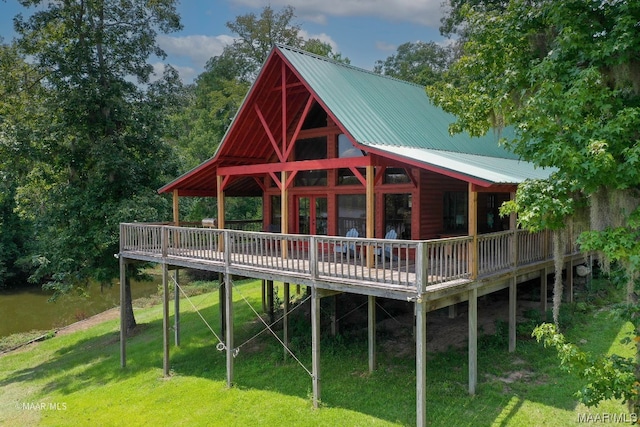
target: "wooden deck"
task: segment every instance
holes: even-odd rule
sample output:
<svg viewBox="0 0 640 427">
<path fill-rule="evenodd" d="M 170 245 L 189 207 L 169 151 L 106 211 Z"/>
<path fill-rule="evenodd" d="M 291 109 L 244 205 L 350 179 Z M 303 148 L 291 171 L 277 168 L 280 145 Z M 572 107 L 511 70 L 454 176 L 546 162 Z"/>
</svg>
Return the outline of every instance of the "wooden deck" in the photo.
<svg viewBox="0 0 640 427">
<path fill-rule="evenodd" d="M 532 271 L 539 270 L 551 262 L 551 241 L 546 233 L 531 234 L 523 231 L 511 231 L 480 235 L 475 239 L 468 236 L 433 240 L 414 241 L 299 235 L 286 235 L 271 233 L 175 226 L 159 224 L 128 223 L 120 226 L 120 256 L 128 259 L 154 262 L 180 267 L 191 268 L 310 286 L 321 289 L 406 300 L 432 294 L 444 295 L 473 282 L 483 283 L 506 276 L 526 276 Z M 571 247 L 567 249 L 567 257 L 578 253 L 577 248 Z"/>
</svg>

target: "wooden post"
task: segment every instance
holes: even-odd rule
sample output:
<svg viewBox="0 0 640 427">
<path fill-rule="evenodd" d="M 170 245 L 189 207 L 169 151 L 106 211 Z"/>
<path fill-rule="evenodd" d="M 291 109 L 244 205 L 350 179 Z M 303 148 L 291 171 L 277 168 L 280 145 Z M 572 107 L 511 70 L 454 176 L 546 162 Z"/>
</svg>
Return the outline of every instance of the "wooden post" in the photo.
<svg viewBox="0 0 640 427">
<path fill-rule="evenodd" d="M 175 189 L 172 194 L 173 196 L 173 222 L 175 226 L 179 226 L 180 225 L 179 216 L 179 196 L 178 191 L 179 190 Z"/>
<path fill-rule="evenodd" d="M 225 229 L 225 199 L 223 185 L 223 176 L 218 175 L 217 178 L 217 223 L 219 229 Z M 225 250 L 222 248 L 218 250 Z M 218 242 L 221 244 L 223 242 Z"/>
<path fill-rule="evenodd" d="M 468 314 L 468 356 L 469 394 L 474 395 L 475 393 L 477 382 L 477 288 L 474 287 L 469 293 L 468 303 L 469 307 Z"/>
<path fill-rule="evenodd" d="M 262 306 L 262 310 L 265 314 L 267 311 L 266 292 L 266 281 L 267 280 L 263 279 L 261 281 L 261 292 Z"/>
<path fill-rule="evenodd" d="M 180 301 L 179 278 L 179 271 L 177 268 L 174 272 L 174 294 L 175 292 L 174 299 L 174 338 L 175 346 L 180 346 Z"/>
<path fill-rule="evenodd" d="M 170 372 L 169 351 L 170 332 L 169 329 L 169 298 L 168 275 L 168 268 L 167 264 L 163 264 L 162 267 L 163 275 L 162 273 L 163 289 L 163 372 L 165 377 L 169 376 Z"/>
<path fill-rule="evenodd" d="M 470 253 L 468 258 L 470 275 L 472 280 L 478 279 L 478 249 L 477 226 L 477 202 L 478 194 L 474 189 L 473 184 L 469 182 L 468 187 L 468 233 L 473 239 L 472 243 L 469 249 Z"/>
<path fill-rule="evenodd" d="M 225 336 L 226 332 L 226 287 L 223 273 L 218 273 L 219 287 L 219 303 L 220 311 L 219 309 L 220 321 L 220 326 L 221 336 Z"/>
<path fill-rule="evenodd" d="M 421 427 L 426 426 L 426 384 L 427 344 L 426 303 L 419 299 L 415 304 L 416 320 L 416 417 L 416 426 Z"/>
<path fill-rule="evenodd" d="M 283 299 L 284 297 L 283 316 L 283 340 L 285 347 L 284 351 L 284 355 L 285 361 L 289 355 L 288 351 L 289 345 L 289 333 L 288 329 L 289 323 L 290 296 L 290 283 L 284 283 L 284 291 Z"/>
<path fill-rule="evenodd" d="M 330 301 L 330 314 L 331 332 L 331 336 L 335 337 L 337 334 L 337 295 L 332 295 Z"/>
<path fill-rule="evenodd" d="M 517 289 L 516 276 L 514 275 L 511 279 L 509 290 L 509 337 L 508 352 L 514 352 L 516 347 L 516 320 L 517 298 Z"/>
<path fill-rule="evenodd" d="M 231 388 L 233 384 L 233 363 L 234 355 L 233 312 L 233 301 L 232 288 L 231 275 L 227 272 L 224 276 L 225 287 L 226 319 L 226 354 L 227 376 L 227 387 Z"/>
<path fill-rule="evenodd" d="M 366 238 L 375 238 L 375 190 L 374 186 L 375 180 L 375 170 L 373 165 L 367 165 L 365 170 L 366 172 Z M 375 248 L 371 246 L 367 250 L 367 257 L 366 259 L 367 265 L 372 268 L 375 260 Z"/>
<path fill-rule="evenodd" d="M 126 367 L 126 312 L 125 308 L 126 302 L 126 263 L 124 258 L 121 253 L 119 257 L 120 279 L 120 359 L 122 368 Z"/>
<path fill-rule="evenodd" d="M 571 257 L 566 263 L 567 284 L 568 296 L 568 302 L 573 304 L 574 300 L 574 296 L 573 287 L 574 283 L 573 272 L 573 260 Z"/>
<path fill-rule="evenodd" d="M 368 342 L 369 364 L 369 371 L 372 372 L 376 369 L 377 364 L 376 343 L 376 296 L 368 296 Z"/>
<path fill-rule="evenodd" d="M 542 318 L 546 321 L 547 312 L 548 308 L 547 304 L 548 304 L 547 300 L 548 284 L 547 270 L 546 267 L 541 270 L 541 294 L 540 298 L 541 310 Z"/>
<path fill-rule="evenodd" d="M 455 319 L 457 316 L 457 306 L 455 302 L 448 307 L 448 318 L 451 319 Z"/>
<path fill-rule="evenodd" d="M 311 318 L 312 340 L 312 359 L 313 403 L 313 408 L 318 408 L 321 399 L 320 358 L 320 297 L 317 290 L 315 287 L 311 287 Z"/>
<path fill-rule="evenodd" d="M 275 319 L 274 304 L 274 284 L 273 280 L 268 280 L 267 283 L 267 300 L 269 323 L 271 324 L 273 323 Z"/>
<path fill-rule="evenodd" d="M 287 183 L 289 175 L 289 171 L 281 171 L 281 234 L 289 234 L 289 202 L 288 198 L 289 192 L 288 193 Z M 286 241 L 282 239 L 281 243 L 282 257 L 287 259 L 288 250 Z"/>
</svg>

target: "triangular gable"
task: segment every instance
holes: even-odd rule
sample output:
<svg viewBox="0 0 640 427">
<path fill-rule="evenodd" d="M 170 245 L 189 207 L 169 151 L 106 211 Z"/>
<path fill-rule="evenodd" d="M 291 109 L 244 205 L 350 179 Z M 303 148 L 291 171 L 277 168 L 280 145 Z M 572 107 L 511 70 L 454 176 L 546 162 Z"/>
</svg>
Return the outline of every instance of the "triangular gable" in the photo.
<svg viewBox="0 0 640 427">
<path fill-rule="evenodd" d="M 406 158 L 410 164 L 468 181 L 483 186 L 499 183 L 517 184 L 525 179 L 548 176 L 548 171 L 535 170 L 531 164 L 518 161 L 518 157 L 498 145 L 498 135 L 490 133 L 480 138 L 472 138 L 467 134 L 449 135 L 448 126 L 455 118 L 432 104 L 426 94 L 423 87 L 377 74 L 284 46 L 275 46 L 267 59 L 221 143 L 212 158 L 160 189 L 161 193 L 178 190 L 180 195 L 215 195 L 217 168 L 280 162 L 292 147 L 291 132 L 315 99 L 343 132 L 351 138 L 357 147 L 384 157 L 399 159 Z M 249 175 L 231 182 L 227 190 L 236 195 L 261 195 L 260 182 Z M 511 171 L 502 174 L 501 169 L 508 163 Z M 282 109 L 287 111 L 283 120 Z"/>
</svg>

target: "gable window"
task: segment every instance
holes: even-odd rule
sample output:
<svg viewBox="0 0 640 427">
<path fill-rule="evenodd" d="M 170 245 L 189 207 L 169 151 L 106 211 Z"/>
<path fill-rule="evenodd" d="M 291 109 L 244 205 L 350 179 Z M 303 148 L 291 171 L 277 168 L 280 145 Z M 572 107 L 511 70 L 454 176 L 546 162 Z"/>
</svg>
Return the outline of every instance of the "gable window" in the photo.
<svg viewBox="0 0 640 427">
<path fill-rule="evenodd" d="M 345 134 L 338 135 L 337 149 L 338 157 L 341 158 L 364 157 L 364 153 L 353 145 Z M 337 178 L 337 185 L 360 185 L 360 182 L 351 169 L 347 168 L 338 169 Z M 365 168 L 357 168 L 361 175 L 365 176 Z"/>
<path fill-rule="evenodd" d="M 394 168 L 386 167 L 384 175 L 384 184 L 396 184 L 409 183 L 410 179 L 407 172 L 404 168 Z"/>
<path fill-rule="evenodd" d="M 327 158 L 327 137 L 314 137 L 316 138 L 301 139 L 296 141 L 295 146 L 295 161 L 324 159 Z M 311 170 L 309 171 L 300 171 L 296 174 L 295 183 L 296 186 L 327 186 L 327 174 L 326 170 Z"/>
</svg>

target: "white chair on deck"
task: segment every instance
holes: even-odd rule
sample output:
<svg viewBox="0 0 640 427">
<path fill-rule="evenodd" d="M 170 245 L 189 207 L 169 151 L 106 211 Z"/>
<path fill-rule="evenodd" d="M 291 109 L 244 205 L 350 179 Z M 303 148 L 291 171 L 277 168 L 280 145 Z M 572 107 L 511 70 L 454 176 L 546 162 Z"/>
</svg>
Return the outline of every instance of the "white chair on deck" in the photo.
<svg viewBox="0 0 640 427">
<path fill-rule="evenodd" d="M 387 239 L 394 240 L 398 238 L 395 228 L 390 228 L 392 229 L 389 229 L 384 238 Z M 386 245 L 384 247 L 384 254 L 385 258 L 390 259 L 392 258 L 391 247 Z M 383 249 L 379 248 L 376 252 L 378 256 L 382 256 L 383 254 Z M 392 259 L 397 260 L 397 256 L 394 255 Z"/>
<path fill-rule="evenodd" d="M 335 251 L 337 252 L 341 252 L 345 255 L 349 249 L 355 257 L 356 249 L 355 244 L 351 243 L 351 244 L 340 245 L 336 245 L 335 247 Z M 355 238 L 359 237 L 359 233 L 357 229 L 354 227 L 347 231 L 345 238 L 346 237 L 351 238 Z"/>
</svg>

